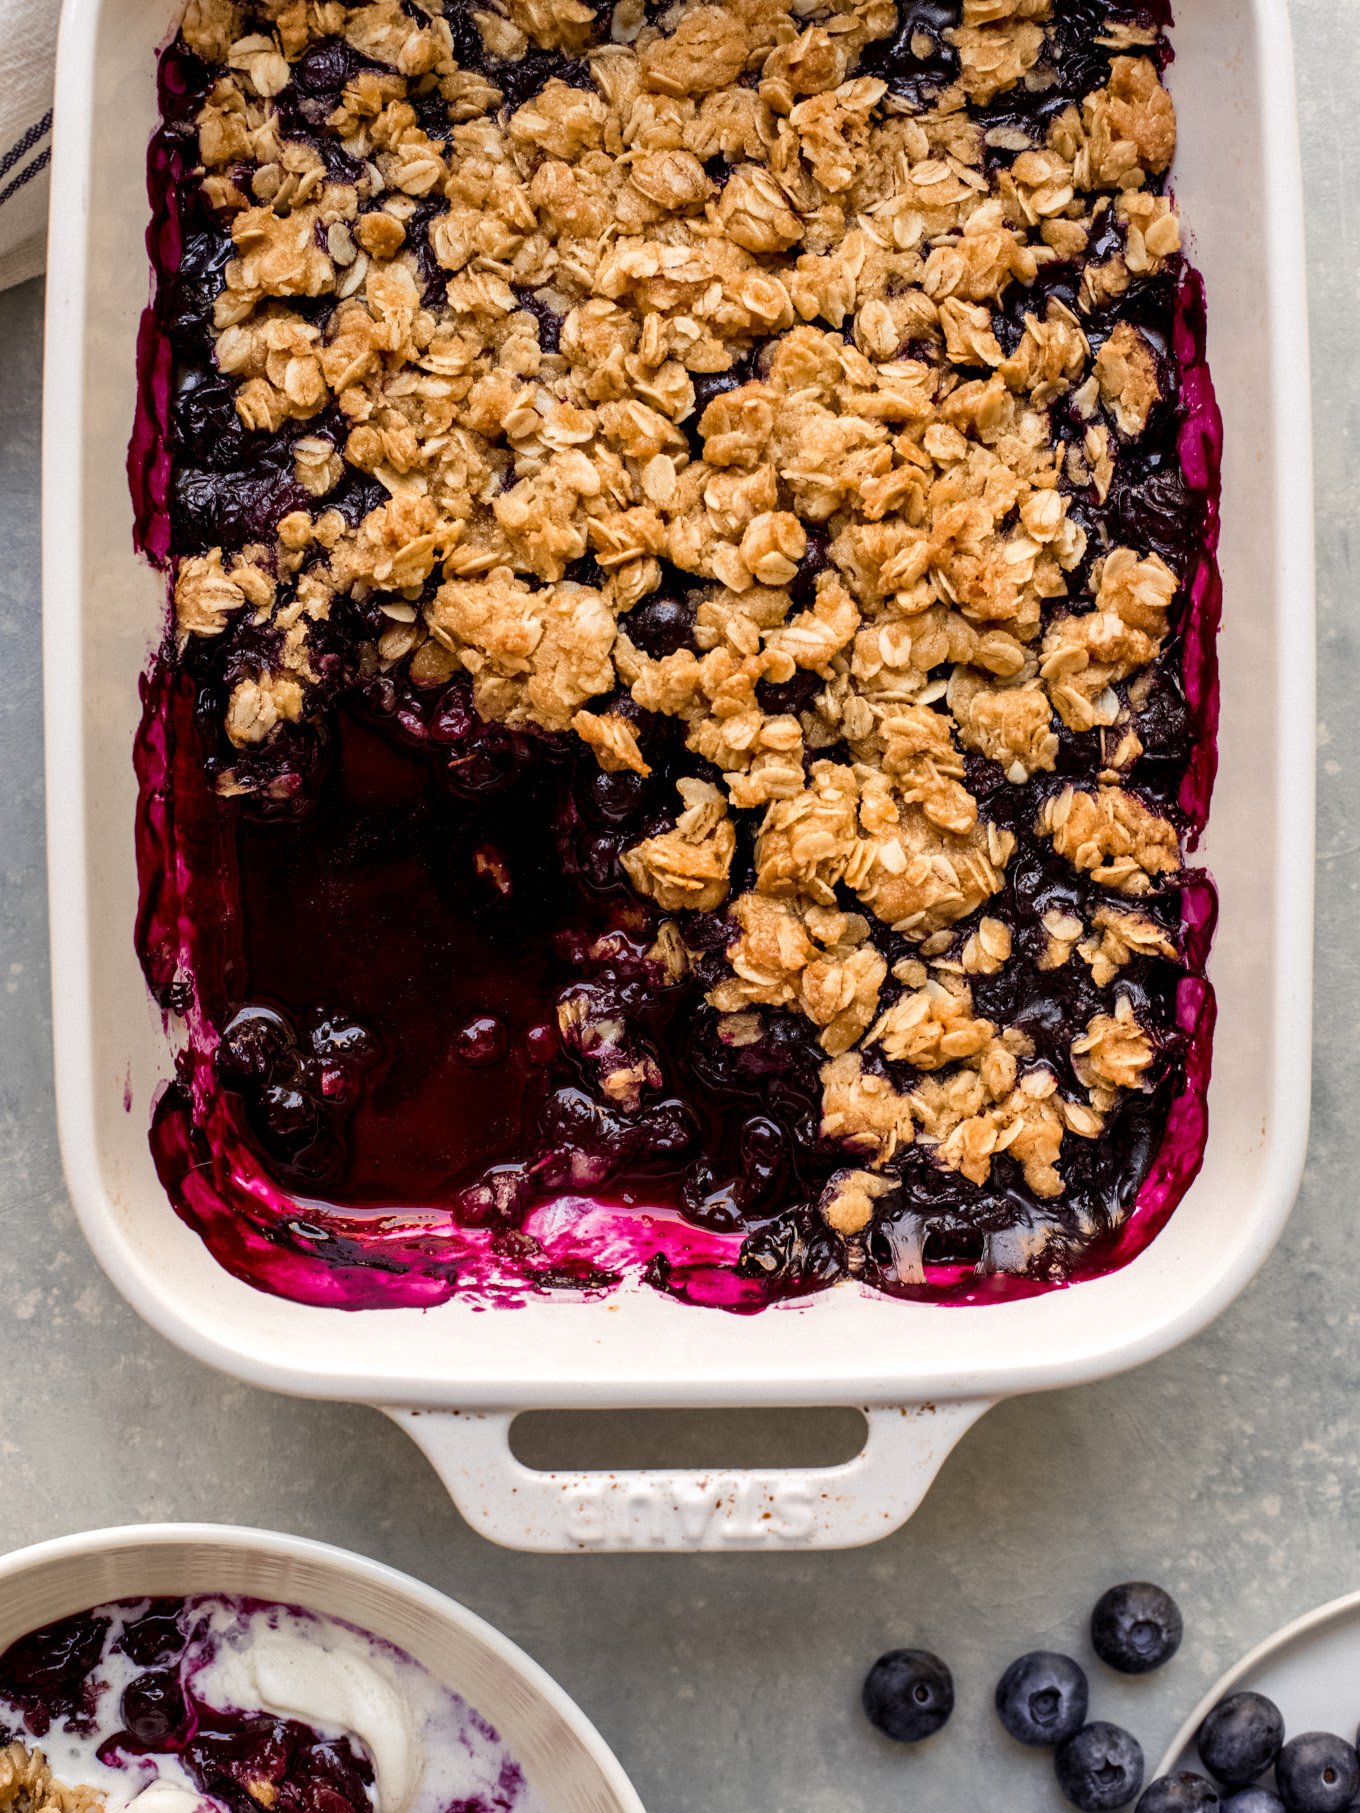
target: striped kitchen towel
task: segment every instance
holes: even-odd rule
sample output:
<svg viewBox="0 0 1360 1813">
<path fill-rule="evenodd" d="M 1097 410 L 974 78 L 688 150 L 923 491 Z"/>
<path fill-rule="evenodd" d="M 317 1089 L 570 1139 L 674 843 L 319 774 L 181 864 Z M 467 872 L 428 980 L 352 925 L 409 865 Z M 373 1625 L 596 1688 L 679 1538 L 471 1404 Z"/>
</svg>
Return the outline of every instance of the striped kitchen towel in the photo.
<svg viewBox="0 0 1360 1813">
<path fill-rule="evenodd" d="M 59 0 L 0 0 L 0 289 L 39 274 L 45 263 L 54 62 Z"/>
</svg>

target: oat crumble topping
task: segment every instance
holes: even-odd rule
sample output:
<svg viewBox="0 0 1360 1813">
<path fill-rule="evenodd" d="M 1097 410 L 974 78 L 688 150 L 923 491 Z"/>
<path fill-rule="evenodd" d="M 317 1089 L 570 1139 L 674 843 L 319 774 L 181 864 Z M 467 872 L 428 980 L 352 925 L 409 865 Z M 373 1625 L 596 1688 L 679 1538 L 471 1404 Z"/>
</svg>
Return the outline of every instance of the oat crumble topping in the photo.
<svg viewBox="0 0 1360 1813">
<path fill-rule="evenodd" d="M 15 1740 L 0 1748 L 0 1809 L 5 1813 L 94 1813 L 105 1805 L 102 1793 L 88 1786 L 68 1786 L 54 1777 L 41 1749 L 30 1751 L 24 1743 Z"/>
</svg>

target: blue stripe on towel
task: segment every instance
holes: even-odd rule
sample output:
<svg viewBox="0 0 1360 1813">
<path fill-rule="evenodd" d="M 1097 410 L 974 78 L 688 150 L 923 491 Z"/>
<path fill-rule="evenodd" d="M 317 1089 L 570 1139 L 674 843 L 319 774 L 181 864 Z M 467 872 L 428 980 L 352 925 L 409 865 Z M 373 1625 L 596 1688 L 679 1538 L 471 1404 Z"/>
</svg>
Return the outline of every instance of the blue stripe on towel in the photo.
<svg viewBox="0 0 1360 1813">
<path fill-rule="evenodd" d="M 53 114 L 50 108 L 42 119 L 28 129 L 0 160 L 0 177 L 4 176 L 51 128 Z M 0 197 L 0 204 L 6 199 L 16 185 L 12 184 Z M 39 164 L 31 173 L 35 175 Z M 26 175 L 22 180 L 28 180 Z"/>
<path fill-rule="evenodd" d="M 7 185 L 0 193 L 0 208 L 4 205 L 13 194 L 41 172 L 50 161 L 51 154 L 50 148 L 46 148 Z"/>
</svg>

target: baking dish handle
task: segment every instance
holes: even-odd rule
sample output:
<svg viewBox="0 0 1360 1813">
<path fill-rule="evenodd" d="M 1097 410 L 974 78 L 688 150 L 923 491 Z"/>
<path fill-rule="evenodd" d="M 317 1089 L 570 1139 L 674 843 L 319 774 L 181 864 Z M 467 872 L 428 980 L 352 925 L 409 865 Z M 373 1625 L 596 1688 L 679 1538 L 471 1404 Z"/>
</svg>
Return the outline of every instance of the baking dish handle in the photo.
<svg viewBox="0 0 1360 1813">
<path fill-rule="evenodd" d="M 386 1408 L 386 1413 L 409 1434 L 430 1460 L 466 1521 L 484 1537 L 511 1548 L 545 1552 L 666 1550 L 788 1550 L 858 1546 L 883 1538 L 911 1517 L 951 1448 L 991 1405 L 990 1399 L 862 1408 L 868 1424 L 866 1444 L 849 1462 L 829 1467 L 752 1470 L 535 1471 L 523 1465 L 512 1453 L 508 1437 L 516 1413 Z"/>
</svg>

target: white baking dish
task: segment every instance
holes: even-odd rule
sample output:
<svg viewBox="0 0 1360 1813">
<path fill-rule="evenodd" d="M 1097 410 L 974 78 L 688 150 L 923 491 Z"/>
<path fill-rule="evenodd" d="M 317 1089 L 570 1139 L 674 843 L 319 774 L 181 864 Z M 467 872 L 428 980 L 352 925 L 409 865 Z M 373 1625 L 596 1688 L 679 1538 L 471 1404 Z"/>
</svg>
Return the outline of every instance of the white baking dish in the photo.
<svg viewBox="0 0 1360 1813">
<path fill-rule="evenodd" d="M 645 1813 L 618 1761 L 583 1714 L 542 1669 L 500 1633 L 457 1603 L 402 1573 L 330 1545 L 261 1530 L 191 1523 L 142 1525 L 83 1533 L 33 1546 L 0 1558 L 0 1653 L 18 1638 L 51 1622 L 110 1601 L 222 1593 L 296 1606 L 355 1625 L 402 1649 L 490 1721 L 551 1813 Z"/>
<path fill-rule="evenodd" d="M 155 123 L 155 49 L 170 31 L 176 0 L 67 0 L 61 34 L 48 299 L 44 513 L 48 812 L 58 1101 L 66 1172 L 86 1234 L 114 1282 L 157 1328 L 204 1361 L 269 1388 L 391 1407 L 439 1469 L 464 1514 L 489 1537 L 524 1547 L 844 1545 L 876 1539 L 910 1515 L 951 1444 L 989 1404 L 1006 1395 L 1086 1381 L 1145 1361 L 1201 1328 L 1243 1288 L 1281 1231 L 1301 1173 L 1308 1111 L 1313 805 L 1313 625 L 1309 411 L 1300 190 L 1289 35 L 1284 0 L 1181 0 L 1172 78 L 1181 124 L 1176 186 L 1209 296 L 1209 353 L 1225 421 L 1221 768 L 1203 855 L 1217 878 L 1223 910 L 1211 967 L 1220 1006 L 1204 1170 L 1162 1234 L 1126 1269 L 1091 1283 L 1000 1306 L 957 1308 L 900 1303 L 847 1287 L 753 1317 L 687 1308 L 639 1285 L 602 1302 L 537 1301 L 517 1310 L 477 1312 L 457 1300 L 437 1309 L 347 1313 L 284 1302 L 233 1280 L 167 1205 L 146 1145 L 153 1094 L 169 1072 L 168 1043 L 134 957 L 133 738 L 139 711 L 137 684 L 164 609 L 164 580 L 134 554 L 124 459 L 134 408 L 134 338 L 146 298 L 144 150 Z M 523 1407 L 839 1404 L 870 1408 L 870 1444 L 855 1462 L 829 1471 L 710 1476 L 537 1474 L 517 1465 L 506 1447 L 510 1418 Z"/>
</svg>

